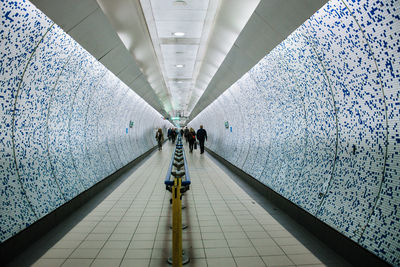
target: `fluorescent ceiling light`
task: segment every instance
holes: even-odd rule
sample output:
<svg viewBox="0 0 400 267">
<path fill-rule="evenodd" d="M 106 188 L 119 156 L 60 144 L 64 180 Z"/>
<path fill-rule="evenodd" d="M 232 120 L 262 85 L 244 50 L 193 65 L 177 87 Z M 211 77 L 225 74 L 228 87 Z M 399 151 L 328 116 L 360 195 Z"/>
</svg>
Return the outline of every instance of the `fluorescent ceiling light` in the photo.
<svg viewBox="0 0 400 267">
<path fill-rule="evenodd" d="M 181 64 L 177 64 L 177 65 L 174 66 L 178 68 L 183 68 L 185 66 Z"/>
<path fill-rule="evenodd" d="M 183 81 L 177 81 L 177 83 L 183 83 Z"/>
<path fill-rule="evenodd" d="M 181 37 L 185 35 L 185 33 L 183 32 L 175 32 L 171 34 L 175 35 L 173 36 Z"/>
<path fill-rule="evenodd" d="M 182 0 L 178 0 L 174 1 L 173 5 L 179 6 L 183 6 L 187 5 L 186 1 Z"/>
</svg>

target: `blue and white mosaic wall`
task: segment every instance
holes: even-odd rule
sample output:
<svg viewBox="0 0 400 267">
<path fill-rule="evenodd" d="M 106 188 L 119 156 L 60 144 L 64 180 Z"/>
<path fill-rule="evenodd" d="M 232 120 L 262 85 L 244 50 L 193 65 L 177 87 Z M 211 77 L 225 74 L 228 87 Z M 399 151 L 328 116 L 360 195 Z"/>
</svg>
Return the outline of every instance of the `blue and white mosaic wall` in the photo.
<svg viewBox="0 0 400 267">
<path fill-rule="evenodd" d="M 328 3 L 258 63 L 254 67 L 192 121 L 189 125 L 197 127 L 203 123 L 210 136 L 206 146 L 286 198 L 393 265 L 400 266 L 400 32 L 400 0 L 333 0 Z M 224 121 L 229 121 L 230 128 L 225 128 Z"/>
<path fill-rule="evenodd" d="M 0 44 L 0 180 L 0 242 L 4 241 L 66 202 L 103 179 L 156 145 L 154 137 L 155 127 L 169 127 L 159 114 L 50 20 L 30 3 L 26 1 L 16 1 L 0 0 L 1 15 Z M 130 128 L 130 121 L 134 121 L 134 126 Z"/>
</svg>

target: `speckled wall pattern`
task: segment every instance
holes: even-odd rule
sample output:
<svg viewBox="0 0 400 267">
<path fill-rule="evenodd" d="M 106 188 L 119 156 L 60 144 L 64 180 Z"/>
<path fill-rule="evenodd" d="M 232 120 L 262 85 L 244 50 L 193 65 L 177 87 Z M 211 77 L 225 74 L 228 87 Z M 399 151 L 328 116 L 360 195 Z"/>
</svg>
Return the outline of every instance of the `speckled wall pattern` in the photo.
<svg viewBox="0 0 400 267">
<path fill-rule="evenodd" d="M 197 127 L 202 123 L 208 131 L 209 139 L 206 146 L 286 198 L 393 265 L 400 265 L 400 67 L 400 0 L 332 0 L 322 8 L 258 63 L 254 67 L 200 114 L 189 125 Z M 232 131 L 224 127 L 225 120 L 232 127 Z"/>
<path fill-rule="evenodd" d="M 168 127 L 169 123 L 163 120 L 161 115 L 152 108 L 58 27 L 28 1 L 16 1 L 0 0 L 1 17 L 0 40 L 0 119 L 0 242 L 3 242 L 85 190 L 103 179 L 156 145 L 154 137 L 155 127 Z M 134 120 L 134 128 L 129 128 L 129 122 Z"/>
</svg>

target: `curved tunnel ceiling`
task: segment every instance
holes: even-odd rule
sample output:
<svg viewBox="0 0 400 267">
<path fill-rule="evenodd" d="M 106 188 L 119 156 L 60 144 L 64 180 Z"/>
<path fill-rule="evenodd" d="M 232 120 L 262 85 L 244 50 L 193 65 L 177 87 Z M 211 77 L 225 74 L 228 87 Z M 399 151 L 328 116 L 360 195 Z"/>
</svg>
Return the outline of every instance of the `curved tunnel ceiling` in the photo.
<svg viewBox="0 0 400 267">
<path fill-rule="evenodd" d="M 197 46 L 190 61 L 194 66 L 187 79 L 174 75 L 168 75 L 171 62 L 176 59 L 167 59 L 168 53 L 180 45 L 185 45 L 189 38 L 164 40 L 159 33 L 161 24 L 164 28 L 169 23 L 162 20 L 172 18 L 158 4 L 158 0 L 118 0 L 112 1 L 96 0 L 32 0 L 33 3 L 54 21 L 98 60 L 147 102 L 164 116 L 169 117 L 179 114 L 188 116 L 188 120 L 179 122 L 184 125 L 211 103 L 277 45 L 321 7 L 328 0 L 253 0 L 249 1 L 233 0 L 209 0 L 206 11 L 205 6 L 199 7 L 203 22 L 202 37 L 196 42 Z M 180 8 L 196 15 L 196 7 L 191 9 L 193 1 L 187 0 L 187 6 Z M 155 18 L 146 18 L 145 14 L 156 14 Z M 174 45 L 166 48 L 161 46 L 166 43 Z M 174 84 L 182 79 L 182 84 Z M 177 11 L 171 8 L 172 15 Z M 173 22 L 179 23 L 178 19 Z"/>
</svg>

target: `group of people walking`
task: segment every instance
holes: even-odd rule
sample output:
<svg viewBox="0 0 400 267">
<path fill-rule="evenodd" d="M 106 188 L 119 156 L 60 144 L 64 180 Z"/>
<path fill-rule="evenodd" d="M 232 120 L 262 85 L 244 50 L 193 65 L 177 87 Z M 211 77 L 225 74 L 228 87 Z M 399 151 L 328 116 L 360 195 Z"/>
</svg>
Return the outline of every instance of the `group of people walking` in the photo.
<svg viewBox="0 0 400 267">
<path fill-rule="evenodd" d="M 200 150 L 200 154 L 203 154 L 204 152 L 204 143 L 207 139 L 207 133 L 205 129 L 203 129 L 203 125 L 200 125 L 200 129 L 198 129 L 196 133 L 193 128 L 188 129 L 187 126 L 184 131 L 184 136 L 186 140 L 187 143 L 189 143 L 189 152 L 192 153 L 193 151 L 193 149 L 197 149 L 197 140 L 199 142 Z"/>
<path fill-rule="evenodd" d="M 173 143 L 175 143 L 176 138 L 178 134 L 178 132 L 176 128 L 170 128 L 167 130 L 167 134 L 168 140 L 172 142 Z"/>
<path fill-rule="evenodd" d="M 185 129 L 181 129 L 180 132 L 181 136 L 185 137 L 186 143 L 189 143 L 189 152 L 193 154 L 193 149 L 197 149 L 197 141 L 199 142 L 200 150 L 200 154 L 204 154 L 204 144 L 207 139 L 207 133 L 205 129 L 204 130 L 203 125 L 200 125 L 200 129 L 197 130 L 197 132 L 192 128 L 185 127 Z M 162 151 L 162 146 L 164 139 L 163 133 L 161 128 L 159 128 L 156 133 L 155 137 L 158 143 L 158 149 Z M 167 136 L 169 140 L 174 144 L 178 133 L 176 128 L 169 128 L 167 132 Z"/>
</svg>

